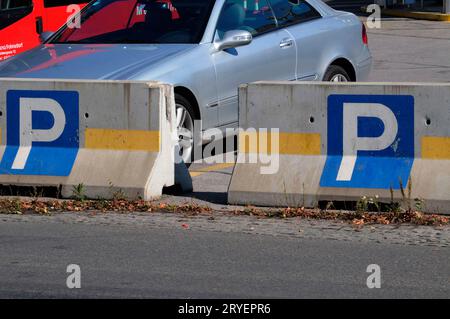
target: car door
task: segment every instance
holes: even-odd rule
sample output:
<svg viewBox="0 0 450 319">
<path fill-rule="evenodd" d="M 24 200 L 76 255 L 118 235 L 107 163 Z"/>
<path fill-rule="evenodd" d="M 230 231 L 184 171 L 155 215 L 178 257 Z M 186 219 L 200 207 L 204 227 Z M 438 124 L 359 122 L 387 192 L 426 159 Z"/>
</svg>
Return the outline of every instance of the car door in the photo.
<svg viewBox="0 0 450 319">
<path fill-rule="evenodd" d="M 304 0 L 270 0 L 271 5 L 279 25 L 285 28 L 292 35 L 295 40 L 297 49 L 297 80 L 316 80 L 319 72 L 321 56 L 324 52 L 324 43 L 330 42 L 329 36 L 333 34 L 328 31 L 331 26 L 328 27 L 320 22 L 322 16 L 314 7 Z"/>
<path fill-rule="evenodd" d="M 253 41 L 247 45 L 217 52 L 213 54 L 213 61 L 216 70 L 218 94 L 219 118 L 219 125 L 230 127 L 238 122 L 238 87 L 242 84 L 263 80 L 292 80 L 296 78 L 296 50 L 295 41 L 286 30 L 279 29 L 275 18 L 267 0 L 226 0 L 217 24 L 215 40 L 219 40 L 227 30 L 246 30 L 253 34 Z"/>
</svg>

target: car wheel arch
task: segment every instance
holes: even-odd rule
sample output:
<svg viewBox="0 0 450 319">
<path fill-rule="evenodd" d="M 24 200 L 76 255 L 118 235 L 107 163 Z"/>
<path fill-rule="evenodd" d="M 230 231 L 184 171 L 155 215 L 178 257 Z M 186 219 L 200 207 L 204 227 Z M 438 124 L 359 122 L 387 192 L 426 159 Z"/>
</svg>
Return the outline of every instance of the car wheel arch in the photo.
<svg viewBox="0 0 450 319">
<path fill-rule="evenodd" d="M 196 120 L 200 120 L 201 118 L 201 114 L 199 105 L 196 97 L 192 91 L 186 87 L 182 86 L 175 86 L 174 89 L 175 94 L 178 94 L 182 96 L 188 100 L 191 104 L 194 109 L 195 114 L 195 118 Z"/>
<path fill-rule="evenodd" d="M 323 74 L 325 74 L 329 67 L 333 65 L 339 66 L 341 67 L 347 72 L 351 79 L 351 81 L 355 82 L 357 80 L 356 77 L 356 70 L 353 64 L 347 59 L 342 57 L 332 60 L 334 61 L 330 63 Z"/>
</svg>

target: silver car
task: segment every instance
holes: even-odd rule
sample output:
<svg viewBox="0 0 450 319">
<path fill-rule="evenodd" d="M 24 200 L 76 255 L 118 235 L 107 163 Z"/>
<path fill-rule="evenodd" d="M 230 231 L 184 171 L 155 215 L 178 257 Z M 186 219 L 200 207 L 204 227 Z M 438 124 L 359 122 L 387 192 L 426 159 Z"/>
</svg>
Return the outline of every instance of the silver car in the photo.
<svg viewBox="0 0 450 319">
<path fill-rule="evenodd" d="M 214 127 L 223 129 L 238 126 L 238 85 L 261 80 L 293 80 L 360 81 L 366 79 L 371 67 L 372 59 L 368 46 L 366 29 L 354 14 L 334 10 L 319 0 L 95 0 L 82 10 L 78 17 L 70 21 L 46 41 L 42 46 L 0 63 L 0 77 L 130 80 L 157 80 L 175 85 L 177 116 L 181 152 L 185 161 L 190 161 L 193 147 L 193 130 L 194 120 L 201 120 L 203 130 Z"/>
</svg>

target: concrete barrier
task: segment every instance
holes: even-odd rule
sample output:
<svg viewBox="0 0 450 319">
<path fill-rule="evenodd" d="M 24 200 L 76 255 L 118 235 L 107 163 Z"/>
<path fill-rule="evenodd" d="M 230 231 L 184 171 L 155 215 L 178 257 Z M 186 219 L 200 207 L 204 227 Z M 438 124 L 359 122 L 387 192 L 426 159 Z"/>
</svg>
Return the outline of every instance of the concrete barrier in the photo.
<svg viewBox="0 0 450 319">
<path fill-rule="evenodd" d="M 83 185 L 82 191 L 88 198 L 111 198 L 119 194 L 131 198 L 141 198 L 148 200 L 161 195 L 164 186 L 172 186 L 175 182 L 175 166 L 174 161 L 176 133 L 174 97 L 173 90 L 170 86 L 158 83 L 97 81 L 80 81 L 0 79 L 0 128 L 1 132 L 0 161 L 0 184 L 19 186 L 59 186 L 63 198 L 72 196 L 74 186 Z"/>
<path fill-rule="evenodd" d="M 239 95 L 239 126 L 244 130 L 239 136 L 239 153 L 229 188 L 228 199 L 231 204 L 249 204 L 267 206 L 315 206 L 321 201 L 358 201 L 363 196 L 377 198 L 379 202 L 403 201 L 422 205 L 424 210 L 442 213 L 450 213 L 450 84 L 347 83 L 343 84 L 299 82 L 277 83 L 265 83 L 261 82 L 240 87 Z M 270 155 L 272 161 L 279 160 L 275 174 L 263 174 L 267 159 L 263 162 L 261 156 L 253 156 L 254 163 L 249 163 L 251 155 Z M 279 132 L 264 132 L 262 128 L 279 128 Z M 271 140 L 273 152 L 265 145 Z M 249 143 L 253 136 L 253 143 Z"/>
</svg>

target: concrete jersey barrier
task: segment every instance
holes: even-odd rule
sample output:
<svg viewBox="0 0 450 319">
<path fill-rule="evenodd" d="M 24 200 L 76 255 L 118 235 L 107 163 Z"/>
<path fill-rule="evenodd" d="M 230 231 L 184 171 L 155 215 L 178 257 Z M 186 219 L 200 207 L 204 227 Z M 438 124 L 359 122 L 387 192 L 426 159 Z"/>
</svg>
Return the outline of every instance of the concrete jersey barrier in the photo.
<svg viewBox="0 0 450 319">
<path fill-rule="evenodd" d="M 239 95 L 239 125 L 242 130 L 239 139 L 239 154 L 229 187 L 228 198 L 230 204 L 249 204 L 267 206 L 301 206 L 314 207 L 321 201 L 358 201 L 364 196 L 371 197 L 380 202 L 406 202 L 421 205 L 425 211 L 450 214 L 450 84 L 348 83 L 344 84 L 297 82 L 282 82 L 267 83 L 261 82 L 240 87 Z"/>
<path fill-rule="evenodd" d="M 79 81 L 0 79 L 0 129 L 1 135 L 0 158 L 0 184 L 18 186 L 52 186 L 59 187 L 63 197 L 71 197 L 74 187 L 81 185 L 84 195 L 91 198 L 111 198 L 119 193 L 129 198 L 142 198 L 147 200 L 161 195 L 163 186 L 175 185 L 174 160 L 176 131 L 173 89 L 169 86 L 158 83 L 97 81 Z"/>
</svg>

